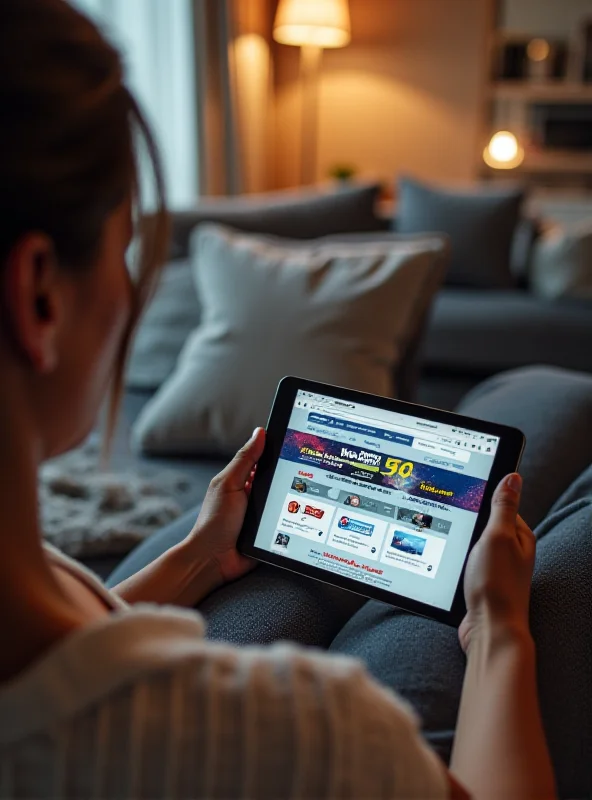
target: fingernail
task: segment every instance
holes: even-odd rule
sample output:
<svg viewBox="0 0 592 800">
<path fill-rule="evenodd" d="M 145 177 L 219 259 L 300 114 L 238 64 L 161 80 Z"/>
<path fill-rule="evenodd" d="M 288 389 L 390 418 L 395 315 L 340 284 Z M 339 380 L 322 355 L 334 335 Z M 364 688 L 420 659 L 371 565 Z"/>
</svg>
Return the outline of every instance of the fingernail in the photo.
<svg viewBox="0 0 592 800">
<path fill-rule="evenodd" d="M 520 494 L 522 489 L 522 479 L 520 475 L 515 473 L 509 475 L 506 479 L 506 485 L 509 489 L 517 494 Z"/>
<path fill-rule="evenodd" d="M 251 436 L 251 440 L 256 438 L 260 430 L 260 428 L 259 426 L 254 429 L 252 434 Z"/>
</svg>

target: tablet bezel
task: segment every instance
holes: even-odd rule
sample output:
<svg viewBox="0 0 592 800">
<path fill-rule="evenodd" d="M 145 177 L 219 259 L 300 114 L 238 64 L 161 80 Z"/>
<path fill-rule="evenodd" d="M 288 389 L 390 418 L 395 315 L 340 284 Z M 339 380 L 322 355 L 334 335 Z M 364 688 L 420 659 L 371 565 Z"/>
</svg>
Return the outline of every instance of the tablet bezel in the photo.
<svg viewBox="0 0 592 800">
<path fill-rule="evenodd" d="M 488 519 L 493 491 L 504 476 L 517 470 L 525 445 L 525 435 L 518 429 L 416 404 L 369 394 L 291 376 L 283 379 L 278 386 L 268 423 L 265 449 L 257 468 L 243 526 L 237 542 L 237 549 L 244 555 L 321 581 L 353 592 L 456 627 L 460 624 L 466 612 L 463 587 L 468 555 L 481 535 Z M 265 506 L 297 394 L 299 390 L 324 395 L 381 409 L 419 417 L 427 420 L 450 425 L 501 438 L 486 487 L 483 500 L 450 610 L 445 610 L 329 572 L 317 567 L 256 547 L 254 543 Z"/>
</svg>

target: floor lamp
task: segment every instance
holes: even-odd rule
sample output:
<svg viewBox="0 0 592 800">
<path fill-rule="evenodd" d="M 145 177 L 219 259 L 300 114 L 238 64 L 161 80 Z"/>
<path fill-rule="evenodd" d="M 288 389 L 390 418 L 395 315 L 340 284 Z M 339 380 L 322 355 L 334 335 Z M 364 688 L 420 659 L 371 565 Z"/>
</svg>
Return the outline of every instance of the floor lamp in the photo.
<svg viewBox="0 0 592 800">
<path fill-rule="evenodd" d="M 300 70 L 302 95 L 301 182 L 304 185 L 315 182 L 317 157 L 318 101 L 319 76 L 323 49 L 345 47 L 351 40 L 351 27 L 348 0 L 280 0 L 275 18 L 273 34 L 275 40 L 281 43 L 301 47 Z"/>
</svg>

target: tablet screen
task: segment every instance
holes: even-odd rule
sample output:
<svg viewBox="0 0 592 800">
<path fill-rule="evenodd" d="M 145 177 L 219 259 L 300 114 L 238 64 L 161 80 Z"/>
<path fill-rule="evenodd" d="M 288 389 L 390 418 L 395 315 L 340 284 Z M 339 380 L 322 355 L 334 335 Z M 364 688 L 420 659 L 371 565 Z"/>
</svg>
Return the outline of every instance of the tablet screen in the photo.
<svg viewBox="0 0 592 800">
<path fill-rule="evenodd" d="M 442 609 L 451 609 L 500 438 L 417 417 L 299 390 L 296 398 L 255 541 L 258 548 Z"/>
</svg>

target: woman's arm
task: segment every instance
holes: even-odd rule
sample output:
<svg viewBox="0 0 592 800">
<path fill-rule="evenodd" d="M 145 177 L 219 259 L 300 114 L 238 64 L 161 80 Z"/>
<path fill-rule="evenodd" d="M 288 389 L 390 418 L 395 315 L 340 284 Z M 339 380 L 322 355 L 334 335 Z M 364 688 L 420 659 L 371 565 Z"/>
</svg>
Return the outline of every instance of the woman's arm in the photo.
<svg viewBox="0 0 592 800">
<path fill-rule="evenodd" d="M 528 608 L 535 547 L 533 534 L 517 515 L 521 484 L 519 476 L 510 476 L 498 489 L 494 497 L 490 521 L 468 564 L 465 583 L 468 613 L 458 633 L 468 658 L 451 766 L 453 772 L 476 800 L 551 800 L 556 797 L 555 782 L 544 733 L 538 699 L 534 642 L 529 631 Z"/>
<path fill-rule="evenodd" d="M 215 563 L 211 561 L 206 553 L 190 546 L 186 540 L 167 551 L 153 562 L 115 587 L 113 591 L 129 604 L 148 603 L 193 607 L 223 583 L 220 573 Z"/>
<path fill-rule="evenodd" d="M 510 632 L 503 630 L 483 635 L 471 646 L 464 683 L 451 768 L 476 799 L 507 800 L 545 800 L 556 797 L 554 779 L 544 734 L 538 702 L 534 644 L 528 630 Z"/>
<path fill-rule="evenodd" d="M 145 602 L 193 607 L 218 587 L 241 576 L 253 568 L 255 562 L 240 555 L 236 549 L 236 541 L 244 519 L 249 494 L 257 463 L 262 454 L 265 442 L 265 431 L 258 427 L 249 441 L 222 472 L 212 480 L 195 526 L 184 541 L 172 548 L 135 575 L 115 587 L 114 591 L 130 604 Z"/>
</svg>

